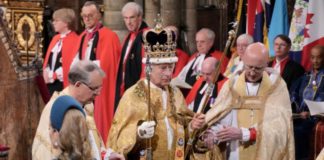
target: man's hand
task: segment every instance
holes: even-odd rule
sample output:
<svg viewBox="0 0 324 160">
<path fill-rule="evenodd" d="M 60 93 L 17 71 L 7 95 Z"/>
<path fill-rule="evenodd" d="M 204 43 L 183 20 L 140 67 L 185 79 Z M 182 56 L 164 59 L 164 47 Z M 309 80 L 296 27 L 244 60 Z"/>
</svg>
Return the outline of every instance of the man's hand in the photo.
<svg viewBox="0 0 324 160">
<path fill-rule="evenodd" d="M 138 136 L 142 139 L 148 139 L 152 137 L 153 137 L 154 133 L 154 128 L 156 124 L 155 121 L 147 121 L 143 122 L 139 127 L 138 125 L 137 132 Z"/>
<path fill-rule="evenodd" d="M 201 113 L 196 113 L 193 118 L 190 124 L 191 124 L 190 128 L 194 130 L 198 129 L 201 129 L 205 124 L 205 115 Z"/>
<path fill-rule="evenodd" d="M 212 149 L 214 148 L 214 145 L 218 143 L 217 136 L 215 132 L 216 131 L 211 130 L 213 129 L 208 129 L 203 135 L 203 137 L 202 137 L 204 141 L 206 147 L 211 150 Z"/>
<path fill-rule="evenodd" d="M 240 140 L 242 137 L 242 132 L 240 128 L 233 127 L 229 126 L 230 127 L 224 127 L 224 129 L 221 129 L 221 130 L 217 132 L 217 138 L 219 141 L 220 142 L 230 141 L 235 140 Z"/>
<path fill-rule="evenodd" d="M 125 160 L 124 156 L 115 152 L 113 152 L 112 154 L 111 152 L 111 156 L 110 154 L 109 160 Z"/>
</svg>

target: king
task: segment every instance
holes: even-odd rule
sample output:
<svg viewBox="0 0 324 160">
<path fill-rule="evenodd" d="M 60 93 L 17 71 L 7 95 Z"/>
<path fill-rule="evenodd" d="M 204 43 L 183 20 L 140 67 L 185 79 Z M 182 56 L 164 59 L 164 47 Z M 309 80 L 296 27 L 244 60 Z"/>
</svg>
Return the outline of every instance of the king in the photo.
<svg viewBox="0 0 324 160">
<path fill-rule="evenodd" d="M 170 83 L 175 64 L 178 59 L 175 52 L 176 51 L 175 32 L 162 28 L 161 20 L 157 20 L 157 24 L 154 29 L 151 29 L 144 32 L 143 36 L 145 56 L 141 61 L 146 64 L 147 78 L 139 81 L 125 92 L 118 105 L 110 132 L 108 145 L 116 151 L 121 153 L 130 159 L 140 159 L 144 156 L 150 157 L 155 160 L 184 160 L 184 148 L 186 140 L 186 134 L 193 130 L 202 128 L 205 123 L 205 116 L 202 114 L 195 114 L 187 109 L 184 98 L 181 92 L 177 87 L 170 85 Z M 151 151 L 152 155 L 148 155 L 148 151 Z"/>
</svg>

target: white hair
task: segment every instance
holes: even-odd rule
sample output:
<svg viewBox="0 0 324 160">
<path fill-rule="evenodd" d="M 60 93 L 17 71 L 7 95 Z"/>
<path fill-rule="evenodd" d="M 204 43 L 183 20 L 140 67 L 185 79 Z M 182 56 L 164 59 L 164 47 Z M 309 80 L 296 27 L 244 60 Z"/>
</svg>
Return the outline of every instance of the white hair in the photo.
<svg viewBox="0 0 324 160">
<path fill-rule="evenodd" d="M 247 34 L 242 34 L 237 38 L 236 42 L 239 40 L 247 40 L 247 41 L 249 45 L 253 43 L 254 41 L 253 37 L 251 35 Z"/>
<path fill-rule="evenodd" d="M 213 42 L 215 38 L 215 34 L 214 31 L 208 28 L 203 28 L 199 30 L 196 35 L 199 34 L 203 33 L 204 34 L 207 36 L 208 40 L 209 40 Z"/>
<path fill-rule="evenodd" d="M 129 2 L 125 4 L 121 11 L 123 15 L 126 11 L 130 10 L 134 10 L 137 14 L 138 16 L 142 17 L 143 15 L 143 10 L 141 6 L 137 3 L 133 2 Z"/>
</svg>

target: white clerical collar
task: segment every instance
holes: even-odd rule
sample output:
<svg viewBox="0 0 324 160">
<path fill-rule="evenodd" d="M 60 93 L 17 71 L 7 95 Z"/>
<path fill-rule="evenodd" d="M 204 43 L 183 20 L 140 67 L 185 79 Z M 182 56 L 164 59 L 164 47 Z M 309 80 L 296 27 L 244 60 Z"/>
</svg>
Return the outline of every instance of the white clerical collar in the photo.
<svg viewBox="0 0 324 160">
<path fill-rule="evenodd" d="M 60 38 L 65 38 L 67 35 L 68 34 L 72 31 L 70 30 L 67 31 L 63 33 L 60 33 Z"/>
<path fill-rule="evenodd" d="M 252 96 L 256 96 L 258 93 L 260 85 L 260 83 L 258 83 L 246 82 L 246 91 L 247 95 Z"/>
<path fill-rule="evenodd" d="M 94 31 L 92 30 L 94 30 L 96 26 L 94 26 L 94 27 L 90 29 L 86 29 L 87 32 L 90 33 Z"/>
</svg>

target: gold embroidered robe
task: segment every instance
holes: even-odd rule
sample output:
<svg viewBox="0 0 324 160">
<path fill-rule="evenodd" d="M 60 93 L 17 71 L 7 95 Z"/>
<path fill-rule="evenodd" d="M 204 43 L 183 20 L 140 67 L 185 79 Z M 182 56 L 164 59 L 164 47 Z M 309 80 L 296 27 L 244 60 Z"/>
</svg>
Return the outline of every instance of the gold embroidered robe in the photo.
<svg viewBox="0 0 324 160">
<path fill-rule="evenodd" d="M 238 127 L 243 127 L 247 128 L 251 127 L 255 127 L 257 131 L 256 143 L 239 143 L 239 159 L 272 160 L 291 160 L 295 159 L 294 148 L 294 141 L 292 121 L 292 114 L 288 91 L 285 83 L 281 77 L 277 75 L 275 79 L 270 79 L 269 73 L 264 72 L 257 96 L 247 96 L 246 91 L 245 72 L 241 74 L 230 78 L 224 85 L 211 109 L 206 114 L 206 120 L 209 126 L 213 125 L 216 122 L 218 122 L 234 109 L 237 110 L 237 119 Z M 220 153 L 219 148 L 216 148 L 216 157 L 224 156 L 219 159 L 225 159 L 224 154 Z M 253 111 L 253 119 L 250 117 Z"/>
<path fill-rule="evenodd" d="M 61 152 L 61 151 L 53 148 L 51 142 L 49 134 L 50 116 L 51 109 L 54 101 L 60 96 L 65 95 L 70 95 L 69 90 L 69 86 L 62 91 L 60 92 L 55 92 L 52 96 L 49 102 L 47 103 L 42 112 L 36 132 L 33 143 L 32 148 L 32 159 L 35 160 L 47 160 L 52 159 L 58 156 Z M 87 115 L 86 117 L 87 125 L 93 136 L 97 147 L 97 149 L 100 153 L 102 148 L 103 150 L 105 147 L 97 129 L 93 118 L 93 104 L 87 104 L 84 109 Z M 94 156 L 94 149 L 92 149 L 92 153 Z"/>
<path fill-rule="evenodd" d="M 192 115 L 193 113 L 186 108 L 185 101 L 182 94 L 178 88 L 169 86 L 164 88 L 167 93 L 167 108 L 164 112 L 162 105 L 162 92 L 160 88 L 154 88 L 151 84 L 150 94 L 151 100 L 152 114 L 153 118 L 156 122 L 155 132 L 152 138 L 152 144 L 153 160 L 166 160 L 183 159 L 184 151 L 186 129 L 189 119 L 191 119 L 185 115 Z M 108 146 L 117 152 L 124 154 L 127 159 L 139 159 L 140 153 L 142 151 L 146 148 L 145 144 L 145 140 L 141 140 L 137 135 L 137 126 L 142 122 L 147 120 L 148 111 L 146 94 L 147 92 L 147 86 L 145 80 L 141 80 L 126 91 L 122 97 L 114 117 L 113 123 L 109 133 Z M 165 120 L 166 116 L 173 131 L 172 149 L 168 151 L 168 143 L 167 130 Z"/>
</svg>

